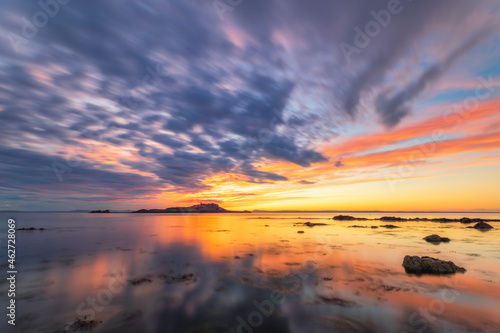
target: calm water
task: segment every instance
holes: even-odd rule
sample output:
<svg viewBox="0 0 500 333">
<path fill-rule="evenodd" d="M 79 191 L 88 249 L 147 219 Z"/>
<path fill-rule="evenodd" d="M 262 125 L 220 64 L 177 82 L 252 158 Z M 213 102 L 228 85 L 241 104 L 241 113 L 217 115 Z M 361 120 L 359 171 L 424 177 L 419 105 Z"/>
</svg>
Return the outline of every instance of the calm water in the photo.
<svg viewBox="0 0 500 333">
<path fill-rule="evenodd" d="M 370 226 L 388 224 L 380 221 L 363 221 L 345 222 L 329 220 L 334 214 L 330 213 L 182 215 L 116 214 L 17 214 L 0 214 L 4 226 L 1 230 L 2 270 L 6 272 L 6 222 L 9 217 L 16 219 L 18 227 L 45 227 L 46 231 L 17 231 L 17 323 L 15 331 L 6 322 L 5 313 L 0 324 L 0 332 L 55 332 L 64 329 L 78 318 L 94 319 L 101 322 L 93 331 L 100 332 L 372 332 L 500 332 L 500 223 L 491 222 L 495 229 L 484 233 L 459 223 L 401 222 L 398 229 L 348 228 L 352 225 Z M 401 264 L 406 254 L 450 260 L 467 269 L 467 273 L 450 276 L 414 276 L 406 274 Z M 433 233 L 452 238 L 450 243 L 434 245 L 421 239 Z M 398 214 L 397 216 L 416 217 L 461 217 L 465 214 Z M 0 284 L 2 304 L 6 305 L 8 283 L 4 279 Z M 306 227 L 293 225 L 307 221 L 328 223 L 327 226 Z M 350 213 L 355 216 L 375 218 L 388 214 Z M 497 214 L 466 214 L 470 217 L 500 218 Z"/>
</svg>

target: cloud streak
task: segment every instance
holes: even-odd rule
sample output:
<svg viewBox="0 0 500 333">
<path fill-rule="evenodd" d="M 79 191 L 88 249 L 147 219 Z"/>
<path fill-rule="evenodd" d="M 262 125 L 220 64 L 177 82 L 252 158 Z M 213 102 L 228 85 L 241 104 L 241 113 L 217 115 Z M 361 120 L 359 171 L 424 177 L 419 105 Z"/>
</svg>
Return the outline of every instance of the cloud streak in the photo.
<svg viewBox="0 0 500 333">
<path fill-rule="evenodd" d="M 354 155 L 412 139 L 426 131 L 413 118 L 427 94 L 461 64 L 481 63 L 484 50 L 498 34 L 492 27 L 499 6 L 486 1 L 436 1 L 401 2 L 404 9 L 347 64 L 338 45 L 354 39 L 356 27 L 364 28 L 373 18 L 370 12 L 387 8 L 387 1 L 334 1 L 264 0 L 246 1 L 220 19 L 211 2 L 161 1 L 126 1 L 121 5 L 90 0 L 70 2 L 59 7 L 57 12 L 28 39 L 26 35 L 35 13 L 45 10 L 36 2 L 3 1 L 0 7 L 0 35 L 24 37 L 27 44 L 19 53 L 8 38 L 0 39 L 0 148 L 4 157 L 0 162 L 1 194 L 6 202 L 26 206 L 38 201 L 41 208 L 56 204 L 65 207 L 64 200 L 95 202 L 104 201 L 151 200 L 187 200 L 185 196 L 209 193 L 223 186 L 263 186 L 270 190 L 294 184 L 304 187 L 324 181 L 316 172 L 334 173 L 348 168 Z M 66 171 L 61 183 L 52 167 L 54 161 Z M 314 180 L 301 176 L 316 173 Z M 468 24 L 456 25 L 458 19 Z"/>
</svg>

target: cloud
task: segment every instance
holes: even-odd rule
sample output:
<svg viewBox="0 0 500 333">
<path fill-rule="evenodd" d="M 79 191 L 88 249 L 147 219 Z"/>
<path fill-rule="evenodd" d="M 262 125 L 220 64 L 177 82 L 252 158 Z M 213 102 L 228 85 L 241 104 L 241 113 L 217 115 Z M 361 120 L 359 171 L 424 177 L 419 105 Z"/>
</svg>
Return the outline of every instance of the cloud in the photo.
<svg viewBox="0 0 500 333">
<path fill-rule="evenodd" d="M 488 28 L 478 33 L 474 36 L 466 41 L 453 51 L 441 62 L 436 63 L 427 69 L 413 82 L 396 93 L 391 96 L 384 92 L 377 97 L 376 104 L 376 110 L 381 115 L 383 123 L 389 127 L 393 127 L 401 121 L 406 116 L 411 112 L 413 102 L 424 89 L 435 82 L 442 77 L 451 66 L 464 54 L 490 35 L 492 28 Z"/>
<path fill-rule="evenodd" d="M 304 180 L 301 180 L 297 182 L 298 184 L 307 185 L 311 185 L 316 183 L 316 182 Z"/>
<path fill-rule="evenodd" d="M 135 173 L 126 173 L 100 169 L 86 161 L 80 161 L 76 157 L 72 160 L 64 159 L 58 156 L 42 154 L 26 150 L 9 148 L 0 148 L 0 152 L 3 157 L 0 163 L 0 176 L 3 180 L 3 186 L 22 194 L 38 193 L 41 197 L 63 197 L 67 195 L 75 195 L 82 200 L 86 198 L 99 201 L 105 197 L 109 200 L 117 200 L 132 199 L 137 196 L 155 196 L 162 187 L 162 183 L 150 177 L 146 177 Z"/>
<path fill-rule="evenodd" d="M 369 11 L 387 8 L 386 0 L 371 1 L 369 8 L 364 1 L 339 1 L 261 0 L 245 1 L 220 20 L 211 2 L 161 1 L 126 1 L 120 6 L 91 0 L 69 2 L 30 38 L 23 36 L 23 18 L 29 21 L 41 8 L 37 2 L 4 1 L 0 6 L 0 32 L 6 36 L 12 33 L 25 38 L 23 52 L 16 53 L 8 37 L 0 40 L 0 148 L 11 156 L 0 162 L 0 172 L 15 191 L 54 195 L 58 187 L 65 196 L 92 200 L 154 196 L 157 191 L 199 192 L 209 190 L 208 179 L 220 174 L 233 173 L 248 182 L 269 184 L 297 179 L 278 171 L 265 171 L 265 164 L 279 163 L 299 168 L 326 167 L 330 154 L 319 149 L 338 135 L 348 135 L 354 121 L 373 121 L 370 111 L 375 109 L 383 124 L 392 127 L 403 123 L 426 89 L 445 77 L 457 62 L 486 41 L 482 33 L 490 25 L 489 13 L 494 5 L 489 2 L 423 0 L 404 4 L 404 10 L 347 64 L 339 48 L 341 42 L 353 42 L 356 26 L 363 28 L 373 18 Z M 78 153 L 81 163 L 62 184 L 50 172 L 40 174 L 55 160 L 66 166 L 66 157 Z M 340 146 L 337 155 L 346 157 L 371 141 L 354 142 Z M 421 73 L 408 75 L 407 68 L 421 67 Z M 443 40 L 452 52 L 443 58 Z M 468 24 L 456 25 L 458 18 Z"/>
</svg>

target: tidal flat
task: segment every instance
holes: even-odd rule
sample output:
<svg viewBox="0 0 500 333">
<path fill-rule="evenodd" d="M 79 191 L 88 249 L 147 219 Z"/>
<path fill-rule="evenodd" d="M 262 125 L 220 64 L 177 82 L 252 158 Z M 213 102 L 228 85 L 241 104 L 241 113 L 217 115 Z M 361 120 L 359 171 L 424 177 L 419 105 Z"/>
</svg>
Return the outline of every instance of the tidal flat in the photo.
<svg viewBox="0 0 500 333">
<path fill-rule="evenodd" d="M 500 243 L 500 221 L 487 222 L 494 228 L 484 232 L 459 222 L 410 221 L 390 222 L 398 228 L 387 228 L 387 221 L 379 220 L 385 213 L 352 213 L 366 221 L 340 221 L 332 219 L 335 213 L 154 214 L 16 213 L 1 215 L 3 219 L 14 218 L 20 230 L 16 232 L 17 259 L 16 332 L 73 332 L 78 331 L 113 332 L 355 332 L 500 332 Z M 448 275 L 408 274 L 402 265 L 405 255 L 431 257 L 453 262 L 467 271 Z M 497 220 L 496 214 L 400 213 L 395 216 L 410 218 L 421 217 L 459 219 L 465 217 Z M 431 234 L 449 238 L 449 242 L 431 243 L 423 239 Z M 5 233 L 1 240 L 3 268 L 7 268 Z M 6 295 L 8 287 L 7 281 L 0 281 L 0 293 Z M 0 332 L 10 332 L 10 328 L 4 319 L 0 324 Z"/>
</svg>

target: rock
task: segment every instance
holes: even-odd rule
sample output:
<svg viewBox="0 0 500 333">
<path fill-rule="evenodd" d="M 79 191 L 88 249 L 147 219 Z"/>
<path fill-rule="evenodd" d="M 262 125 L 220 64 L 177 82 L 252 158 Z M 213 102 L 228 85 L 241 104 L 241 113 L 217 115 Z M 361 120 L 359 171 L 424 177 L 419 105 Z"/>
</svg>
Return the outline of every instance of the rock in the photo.
<svg viewBox="0 0 500 333">
<path fill-rule="evenodd" d="M 407 273 L 418 274 L 452 274 L 458 272 L 463 273 L 467 271 L 464 268 L 456 266 L 453 262 L 449 261 L 445 261 L 430 257 L 426 256 L 421 257 L 415 256 L 410 256 L 408 255 L 404 257 L 403 266 Z"/>
<path fill-rule="evenodd" d="M 138 278 L 130 280 L 130 283 L 135 286 L 140 285 L 147 283 L 151 283 L 152 281 L 152 279 L 148 277 L 144 277 L 142 278 Z"/>
<path fill-rule="evenodd" d="M 320 295 L 319 297 L 322 301 L 326 303 L 331 304 L 337 305 L 343 307 L 354 307 L 358 306 L 358 304 L 352 301 L 343 299 L 341 298 L 330 296 L 326 296 Z"/>
<path fill-rule="evenodd" d="M 456 219 L 440 218 L 434 218 L 430 220 L 434 222 L 449 223 L 458 221 Z"/>
<path fill-rule="evenodd" d="M 400 222 L 407 221 L 408 219 L 397 217 L 393 217 L 393 216 L 391 217 L 385 216 L 380 218 L 381 221 L 385 221 L 396 222 L 394 221 Z"/>
<path fill-rule="evenodd" d="M 378 226 L 371 226 L 372 229 L 374 229 L 378 228 Z"/>
<path fill-rule="evenodd" d="M 436 234 L 432 234 L 432 235 L 427 236 L 422 239 L 426 240 L 428 242 L 435 243 L 446 242 L 450 242 L 450 239 L 446 237 L 440 237 L 440 236 Z"/>
<path fill-rule="evenodd" d="M 473 228 L 483 230 L 488 230 L 493 228 L 490 224 L 486 223 L 481 221 L 482 222 L 478 222 L 480 223 L 475 224 Z"/>
<path fill-rule="evenodd" d="M 198 281 L 198 275 L 193 273 L 186 273 L 188 274 L 170 275 L 164 274 L 160 274 L 159 277 L 164 280 L 167 284 L 184 282 L 188 283 L 192 283 Z M 236 259 L 240 259 L 239 255 L 234 257 Z"/>
<path fill-rule="evenodd" d="M 311 227 L 318 226 L 325 226 L 328 224 L 322 223 L 316 223 L 306 222 L 302 224 L 305 226 Z"/>
<path fill-rule="evenodd" d="M 98 324 L 99 326 L 99 322 L 95 320 L 84 320 L 78 319 L 68 327 L 70 332 L 90 331 L 94 329 Z"/>
<path fill-rule="evenodd" d="M 379 226 L 381 227 L 389 229 L 400 228 L 400 227 L 393 225 L 387 224 L 389 225 L 383 225 Z"/>
<path fill-rule="evenodd" d="M 110 211 L 108 210 L 93 210 L 89 213 L 110 213 Z"/>
<path fill-rule="evenodd" d="M 344 215 L 338 215 L 334 217 L 333 216 L 333 220 L 339 220 L 343 221 L 345 220 L 349 221 L 356 220 L 356 218 L 352 216 Z"/>
<path fill-rule="evenodd" d="M 465 224 L 472 223 L 474 222 L 469 218 L 465 217 L 464 217 L 460 219 L 460 222 Z"/>
<path fill-rule="evenodd" d="M 297 231 L 297 233 L 302 234 L 305 232 L 303 231 Z"/>
</svg>

